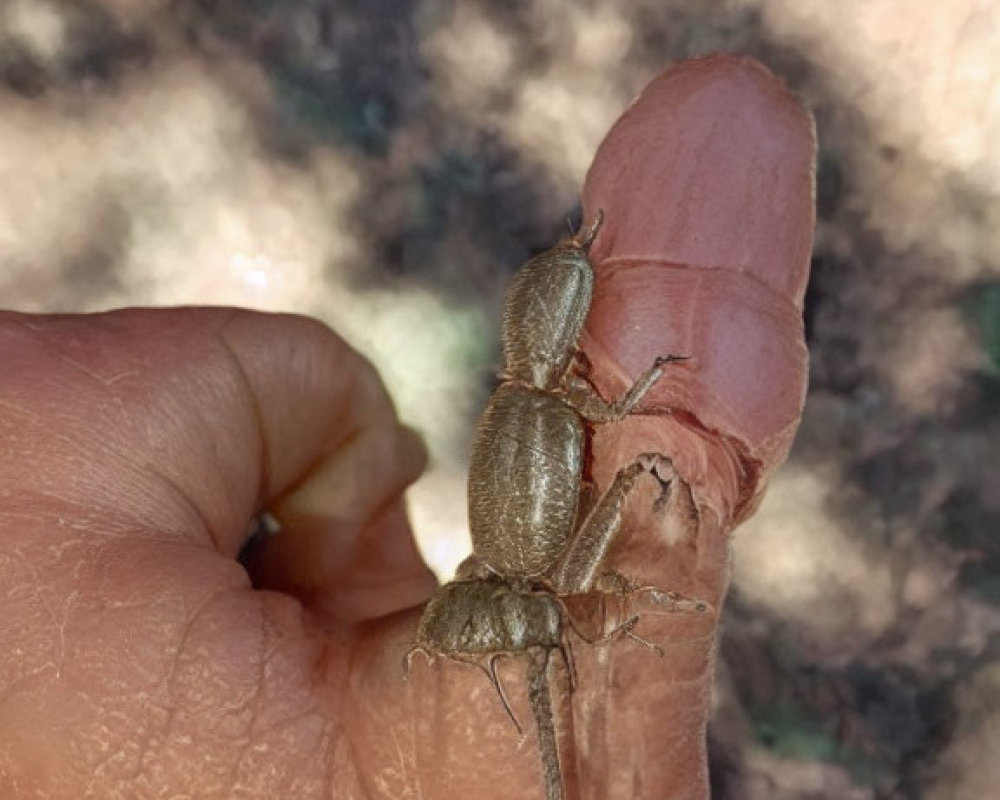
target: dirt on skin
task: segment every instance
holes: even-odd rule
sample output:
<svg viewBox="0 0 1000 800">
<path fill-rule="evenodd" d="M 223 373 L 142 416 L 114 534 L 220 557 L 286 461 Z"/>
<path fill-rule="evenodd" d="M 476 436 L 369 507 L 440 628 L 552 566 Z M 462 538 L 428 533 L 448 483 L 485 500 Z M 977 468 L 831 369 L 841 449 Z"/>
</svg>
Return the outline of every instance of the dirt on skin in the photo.
<svg viewBox="0 0 1000 800">
<path fill-rule="evenodd" d="M 759 511 L 735 536 L 733 583 L 724 617 L 711 748 L 714 798 L 981 798 L 999 781 L 1000 709 L 997 675 L 1000 652 L 1000 258 L 1000 154 L 993 149 L 1000 120 L 988 103 L 997 80 L 1000 13 L 965 2 L 922 8 L 892 0 L 833 6 L 816 2 L 659 2 L 417 3 L 249 0 L 214 2 L 9 0 L 0 10 L 0 291 L 5 306 L 22 310 L 88 311 L 128 304 L 229 303 L 308 312 L 345 331 L 382 368 L 402 410 L 428 437 L 438 465 L 415 495 L 415 514 L 430 561 L 446 575 L 462 555 L 465 453 L 476 415 L 493 385 L 501 294 L 517 265 L 563 236 L 587 166 L 605 131 L 644 83 L 670 61 L 723 49 L 749 53 L 781 76 L 815 114 L 820 149 L 817 180 L 818 230 L 805 312 L 811 362 L 809 398 L 796 445 Z"/>
</svg>

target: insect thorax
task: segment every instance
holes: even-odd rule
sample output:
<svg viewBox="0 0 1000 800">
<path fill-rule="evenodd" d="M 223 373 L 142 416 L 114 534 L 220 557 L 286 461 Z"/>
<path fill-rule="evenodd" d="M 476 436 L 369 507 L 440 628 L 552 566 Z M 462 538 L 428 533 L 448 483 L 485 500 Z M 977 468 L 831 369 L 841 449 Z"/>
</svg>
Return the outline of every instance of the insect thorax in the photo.
<svg viewBox="0 0 1000 800">
<path fill-rule="evenodd" d="M 431 652 L 454 656 L 517 653 L 532 647 L 555 648 L 561 644 L 563 625 L 563 609 L 558 599 L 549 593 L 518 590 L 499 579 L 478 579 L 447 583 L 427 605 L 418 628 L 417 643 Z"/>
<path fill-rule="evenodd" d="M 592 300 L 594 278 L 592 269 L 583 250 L 570 241 L 539 255 L 525 264 L 519 271 L 507 293 L 501 333 L 505 363 L 505 373 L 509 378 L 529 384 L 541 389 L 555 389 L 576 348 L 577 341 Z"/>
</svg>

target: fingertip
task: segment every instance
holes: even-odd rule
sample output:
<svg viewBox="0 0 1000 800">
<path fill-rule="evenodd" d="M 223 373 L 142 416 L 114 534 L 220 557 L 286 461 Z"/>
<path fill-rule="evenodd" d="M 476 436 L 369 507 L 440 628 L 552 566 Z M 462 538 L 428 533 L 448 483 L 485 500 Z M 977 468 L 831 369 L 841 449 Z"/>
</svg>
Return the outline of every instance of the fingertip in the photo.
<svg viewBox="0 0 1000 800">
<path fill-rule="evenodd" d="M 815 129 L 811 115 L 780 79 L 753 58 L 729 54 L 719 54 L 685 61 L 664 70 L 649 83 L 606 136 L 587 175 L 584 192 L 585 220 L 602 208 L 607 217 L 591 252 L 594 260 L 637 259 L 699 267 L 747 271 L 800 307 L 803 299 L 814 220 Z"/>
<path fill-rule="evenodd" d="M 588 174 L 584 192 L 585 219 L 603 208 L 606 220 L 590 252 L 597 277 L 584 341 L 599 389 L 615 394 L 662 352 L 692 356 L 651 389 L 644 402 L 650 413 L 683 413 L 697 426 L 735 443 L 750 484 L 743 494 L 753 498 L 768 474 L 785 459 L 800 417 L 808 371 L 801 314 L 814 226 L 815 135 L 811 115 L 775 75 L 749 57 L 721 54 L 679 63 L 656 76 L 608 133 Z"/>
</svg>

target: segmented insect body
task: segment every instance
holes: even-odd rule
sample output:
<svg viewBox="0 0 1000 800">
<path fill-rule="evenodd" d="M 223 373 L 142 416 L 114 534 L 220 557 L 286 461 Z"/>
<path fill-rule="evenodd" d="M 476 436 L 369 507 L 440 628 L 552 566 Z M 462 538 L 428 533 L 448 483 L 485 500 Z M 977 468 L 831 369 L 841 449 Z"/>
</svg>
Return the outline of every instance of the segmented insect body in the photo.
<svg viewBox="0 0 1000 800">
<path fill-rule="evenodd" d="M 508 578 L 540 578 L 552 565 L 568 543 L 576 518 L 582 473 L 585 432 L 582 416 L 558 393 L 576 350 L 577 341 L 590 305 L 594 279 L 586 253 L 600 220 L 584 241 L 573 238 L 528 261 L 517 274 L 506 297 L 501 334 L 504 356 L 503 383 L 493 394 L 481 421 L 471 453 L 469 475 L 469 522 L 475 555 L 493 571 Z"/>
<path fill-rule="evenodd" d="M 572 368 L 578 355 L 577 342 L 591 304 L 594 276 L 586 254 L 603 221 L 600 215 L 585 237 L 573 237 L 527 262 L 518 273 L 506 297 L 501 334 L 504 354 L 503 382 L 493 394 L 481 420 L 471 453 L 469 476 L 469 520 L 475 557 L 493 572 L 510 580 L 539 581 L 549 575 L 577 529 L 586 440 L 585 422 L 605 422 L 626 416 L 663 372 L 663 365 L 676 357 L 658 358 L 621 401 L 607 403 Z M 552 586 L 558 591 L 585 590 L 585 586 Z"/>
<path fill-rule="evenodd" d="M 476 564 L 465 578 L 445 585 L 429 603 L 419 624 L 416 650 L 484 666 L 512 720 L 520 728 L 496 676 L 496 659 L 503 655 L 529 655 L 529 694 L 537 726 L 547 800 L 560 800 L 563 792 L 547 673 L 552 650 L 564 650 L 565 611 L 558 594 L 590 591 L 599 566 L 620 524 L 624 499 L 642 472 L 655 472 L 661 458 L 648 454 L 622 470 L 582 524 L 578 520 L 586 441 L 586 422 L 604 422 L 625 417 L 660 376 L 672 356 L 658 358 L 619 401 L 607 403 L 573 370 L 577 341 L 591 303 L 594 276 L 586 254 L 601 224 L 601 216 L 584 237 L 574 237 L 529 261 L 520 270 L 507 294 L 502 331 L 505 370 L 482 418 L 472 450 L 469 477 L 469 517 Z"/>
</svg>

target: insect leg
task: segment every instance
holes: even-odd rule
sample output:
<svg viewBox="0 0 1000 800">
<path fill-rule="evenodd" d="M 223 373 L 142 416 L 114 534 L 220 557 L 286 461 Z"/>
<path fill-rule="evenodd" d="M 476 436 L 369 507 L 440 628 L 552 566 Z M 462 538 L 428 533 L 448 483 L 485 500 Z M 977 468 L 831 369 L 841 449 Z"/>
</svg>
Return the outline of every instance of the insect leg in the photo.
<svg viewBox="0 0 1000 800">
<path fill-rule="evenodd" d="M 638 378 L 622 398 L 612 402 L 605 401 L 587 380 L 571 372 L 567 372 L 562 379 L 561 388 L 569 403 L 587 422 L 602 423 L 620 420 L 629 414 L 649 390 L 664 374 L 664 364 L 687 360 L 687 356 L 666 355 L 658 357 L 654 360 L 653 365 Z"/>
<path fill-rule="evenodd" d="M 655 643 L 641 637 L 634 633 L 634 629 L 640 620 L 640 616 L 633 616 L 627 621 L 601 637 L 601 641 L 609 640 L 618 636 L 622 636 L 630 639 L 652 650 L 656 651 L 661 658 L 665 658 L 665 652 L 663 647 Z"/>
<path fill-rule="evenodd" d="M 559 758 L 551 696 L 548 680 L 549 648 L 544 648 L 540 651 L 532 652 L 529 667 L 529 695 L 536 722 L 546 795 L 546 800 L 564 800 L 564 792 Z"/>
<path fill-rule="evenodd" d="M 612 484 L 580 528 L 575 538 L 550 576 L 550 582 L 556 594 L 565 595 L 585 592 L 591 589 L 610 544 L 621 525 L 624 502 L 639 475 L 650 468 L 651 460 L 660 456 L 643 455 L 630 465 L 619 470 Z"/>
</svg>

